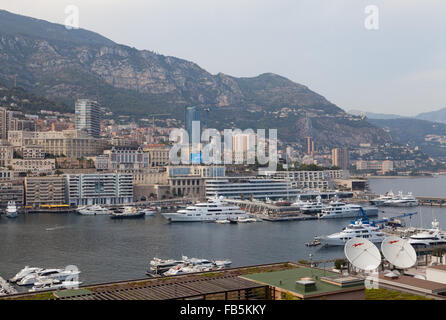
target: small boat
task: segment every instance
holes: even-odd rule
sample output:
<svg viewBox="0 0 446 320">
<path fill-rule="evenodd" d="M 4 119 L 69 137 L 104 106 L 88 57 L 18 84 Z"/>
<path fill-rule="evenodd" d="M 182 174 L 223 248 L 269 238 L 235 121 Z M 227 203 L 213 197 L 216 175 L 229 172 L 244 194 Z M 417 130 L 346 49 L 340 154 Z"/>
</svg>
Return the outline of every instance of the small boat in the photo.
<svg viewBox="0 0 446 320">
<path fill-rule="evenodd" d="M 17 216 L 17 207 L 14 200 L 13 202 L 12 199 L 10 202 L 9 200 L 6 210 L 6 217 L 11 218 L 16 218 Z"/>
<path fill-rule="evenodd" d="M 42 268 L 25 266 L 22 270 L 18 272 L 15 276 L 10 279 L 9 278 L 9 282 L 15 283 L 21 280 L 26 276 L 30 274 L 37 273 L 43 270 Z"/>
<path fill-rule="evenodd" d="M 215 222 L 219 224 L 228 224 L 231 222 L 227 219 L 223 219 L 221 220 L 216 220 Z"/>
<path fill-rule="evenodd" d="M 238 223 L 247 223 L 256 222 L 258 221 L 254 218 L 249 218 L 251 217 L 245 218 L 239 217 L 237 220 Z"/>
<path fill-rule="evenodd" d="M 29 285 L 33 285 L 38 282 L 43 280 L 50 279 L 64 281 L 70 278 L 77 277 L 80 273 L 80 271 L 71 270 L 63 269 L 44 269 L 44 270 L 34 273 L 29 274 L 21 279 L 17 284 L 23 286 Z"/>
<path fill-rule="evenodd" d="M 304 244 L 308 247 L 310 247 L 317 246 L 321 244 L 322 243 L 318 240 L 316 239 L 311 242 L 308 242 Z"/>
<path fill-rule="evenodd" d="M 143 211 L 139 211 L 132 207 L 124 207 L 123 209 L 119 209 L 111 213 L 110 217 L 112 218 L 110 219 L 124 219 L 137 218 L 141 218 L 145 216 L 145 214 Z"/>
<path fill-rule="evenodd" d="M 54 279 L 44 279 L 37 282 L 35 283 L 33 287 L 29 290 L 29 292 L 33 292 L 45 290 L 69 289 L 71 289 L 78 288 L 81 283 L 83 282 L 71 280 L 69 281 L 62 281 Z"/>
<path fill-rule="evenodd" d="M 151 208 L 144 208 L 146 209 L 142 209 L 141 212 L 143 212 L 145 216 L 153 216 L 155 214 L 155 210 Z"/>
<path fill-rule="evenodd" d="M 99 205 L 90 205 L 92 206 L 87 206 L 79 207 L 77 210 L 78 213 L 82 215 L 108 215 L 110 214 L 110 210 Z"/>
</svg>

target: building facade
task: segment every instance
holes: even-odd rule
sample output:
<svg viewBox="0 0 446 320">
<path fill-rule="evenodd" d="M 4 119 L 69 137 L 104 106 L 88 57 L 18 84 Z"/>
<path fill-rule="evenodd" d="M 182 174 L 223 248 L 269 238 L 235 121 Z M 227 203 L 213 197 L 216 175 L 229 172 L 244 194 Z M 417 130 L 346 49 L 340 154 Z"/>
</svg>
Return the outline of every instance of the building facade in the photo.
<svg viewBox="0 0 446 320">
<path fill-rule="evenodd" d="M 55 205 L 66 204 L 65 189 L 65 180 L 63 176 L 46 176 L 44 177 L 26 177 L 24 182 L 25 186 L 25 204 L 28 206 L 37 207 L 41 205 Z"/>
<path fill-rule="evenodd" d="M 98 204 L 105 205 L 116 205 L 130 203 L 133 201 L 133 174 L 115 173 L 93 173 L 91 174 L 69 174 L 65 175 L 66 183 L 66 191 L 68 204 L 77 206 Z"/>
<path fill-rule="evenodd" d="M 102 153 L 106 146 L 106 144 L 103 140 L 94 138 L 82 131 L 72 130 L 65 130 L 63 131 L 36 132 L 22 131 L 9 131 L 8 138 L 9 143 L 16 148 L 22 148 L 29 145 L 37 145 L 42 146 L 46 153 L 59 157 L 79 158 L 87 156 L 94 156 Z"/>
<path fill-rule="evenodd" d="M 348 149 L 344 148 L 335 148 L 333 149 L 332 150 L 332 165 L 340 168 L 344 170 L 348 170 L 350 160 L 349 159 L 349 153 Z"/>
<path fill-rule="evenodd" d="M 75 104 L 75 126 L 76 130 L 81 130 L 86 132 L 93 137 L 99 138 L 100 134 L 100 113 L 99 104 L 95 101 L 87 99 L 78 99 Z"/>
</svg>

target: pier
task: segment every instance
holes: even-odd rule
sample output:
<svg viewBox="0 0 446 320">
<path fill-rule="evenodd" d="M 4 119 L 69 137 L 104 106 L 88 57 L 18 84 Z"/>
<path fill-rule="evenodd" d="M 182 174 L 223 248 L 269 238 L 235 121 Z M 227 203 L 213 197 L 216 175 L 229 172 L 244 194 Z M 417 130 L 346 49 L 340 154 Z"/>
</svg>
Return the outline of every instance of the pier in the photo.
<svg viewBox="0 0 446 320">
<path fill-rule="evenodd" d="M 316 220 L 318 216 L 314 215 L 306 215 L 302 214 L 298 208 L 291 206 L 283 206 L 272 204 L 267 203 L 259 201 L 240 200 L 230 199 L 225 199 L 226 202 L 231 203 L 238 206 L 242 209 L 254 216 L 263 220 L 270 221 L 281 221 L 304 220 Z"/>
</svg>

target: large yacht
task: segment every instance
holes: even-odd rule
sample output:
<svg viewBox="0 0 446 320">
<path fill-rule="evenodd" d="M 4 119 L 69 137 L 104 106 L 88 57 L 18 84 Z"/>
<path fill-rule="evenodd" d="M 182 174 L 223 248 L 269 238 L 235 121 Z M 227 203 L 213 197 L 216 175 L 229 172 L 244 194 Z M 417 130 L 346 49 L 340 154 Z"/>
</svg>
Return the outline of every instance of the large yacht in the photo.
<svg viewBox="0 0 446 320">
<path fill-rule="evenodd" d="M 99 205 L 90 205 L 92 206 L 87 206 L 79 207 L 77 210 L 78 213 L 82 215 L 108 215 L 111 213 L 110 210 Z"/>
<path fill-rule="evenodd" d="M 33 285 L 38 282 L 40 282 L 44 280 L 51 279 L 60 281 L 64 281 L 73 278 L 78 277 L 80 271 L 71 270 L 65 269 L 45 269 L 40 271 L 31 273 L 27 275 L 17 282 L 18 285 Z"/>
<path fill-rule="evenodd" d="M 384 205 L 385 202 L 390 200 L 395 199 L 395 196 L 393 192 L 391 191 L 383 195 L 381 195 L 378 197 L 374 199 L 370 200 L 371 205 L 380 206 Z"/>
<path fill-rule="evenodd" d="M 371 225 L 368 220 L 356 219 L 358 220 L 353 221 L 346 227 L 342 231 L 326 236 L 315 237 L 315 240 L 318 240 L 322 245 L 329 246 L 341 246 L 345 244 L 349 239 L 356 237 L 363 238 L 375 243 L 381 243 L 385 237 L 384 233 L 381 232 L 378 227 Z"/>
<path fill-rule="evenodd" d="M 30 274 L 39 272 L 43 270 L 42 268 L 37 267 L 33 267 L 25 266 L 22 270 L 18 272 L 15 276 L 8 280 L 13 283 L 17 282 L 21 280 L 26 276 Z"/>
<path fill-rule="evenodd" d="M 321 198 L 319 195 L 316 202 L 308 202 L 300 207 L 301 212 L 304 214 L 314 214 L 322 212 L 322 211 L 326 206 L 321 202 Z"/>
<path fill-rule="evenodd" d="M 322 211 L 319 215 L 319 219 L 343 218 L 352 218 L 356 216 L 363 210 L 367 216 L 378 216 L 378 209 L 374 207 L 363 208 L 362 206 L 353 204 L 348 204 L 341 202 L 332 202 L 326 207 Z"/>
<path fill-rule="evenodd" d="M 17 207 L 15 203 L 15 201 L 9 201 L 6 210 L 6 216 L 9 218 L 13 218 L 17 217 Z"/>
<path fill-rule="evenodd" d="M 432 223 L 432 228 L 431 228 L 410 236 L 408 242 L 412 245 L 416 247 L 428 247 L 440 245 L 446 245 L 446 235 L 441 231 L 439 227 L 439 223 L 436 218 Z"/>
<path fill-rule="evenodd" d="M 218 198 L 214 198 L 205 203 L 198 203 L 180 210 L 175 213 L 161 213 L 165 218 L 172 222 L 199 222 L 203 221 L 208 222 L 225 219 L 230 220 L 235 220 L 240 218 L 248 218 L 249 216 L 239 207 L 234 205 L 228 204 L 223 201 L 223 197 Z"/>
<path fill-rule="evenodd" d="M 412 194 L 413 193 L 408 193 L 407 195 L 403 195 L 402 192 L 399 192 L 398 196 L 394 199 L 389 200 L 385 202 L 384 201 L 384 205 L 391 206 L 403 207 L 407 207 L 418 206 L 419 202 L 418 201 Z"/>
</svg>

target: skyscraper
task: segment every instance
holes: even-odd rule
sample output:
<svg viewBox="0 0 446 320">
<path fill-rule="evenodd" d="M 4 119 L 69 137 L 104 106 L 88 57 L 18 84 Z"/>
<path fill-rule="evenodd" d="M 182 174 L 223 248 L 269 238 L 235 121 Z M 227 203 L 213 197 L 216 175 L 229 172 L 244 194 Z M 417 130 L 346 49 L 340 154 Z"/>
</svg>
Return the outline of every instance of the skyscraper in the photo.
<svg viewBox="0 0 446 320">
<path fill-rule="evenodd" d="M 100 134 L 100 117 L 99 104 L 95 101 L 87 99 L 80 99 L 76 101 L 75 108 L 75 122 L 76 130 L 83 130 L 93 137 L 99 138 Z"/>
<path fill-rule="evenodd" d="M 200 113 L 199 108 L 195 106 L 190 106 L 192 107 L 185 107 L 185 129 L 187 132 L 189 136 L 189 141 L 191 144 L 192 140 L 192 122 L 195 121 L 200 121 Z M 198 133 L 199 134 L 201 134 L 200 129 Z"/>
<path fill-rule="evenodd" d="M 0 139 L 7 140 L 8 138 L 8 132 L 10 128 L 11 116 L 12 113 L 6 109 L 4 108 L 0 108 Z"/>
<path fill-rule="evenodd" d="M 345 170 L 348 169 L 349 165 L 349 153 L 348 149 L 344 148 L 336 148 L 332 149 L 332 163 L 333 165 Z"/>
<path fill-rule="evenodd" d="M 306 153 L 309 155 L 313 155 L 315 148 L 313 139 L 309 136 L 307 136 L 305 141 L 306 143 Z"/>
</svg>

